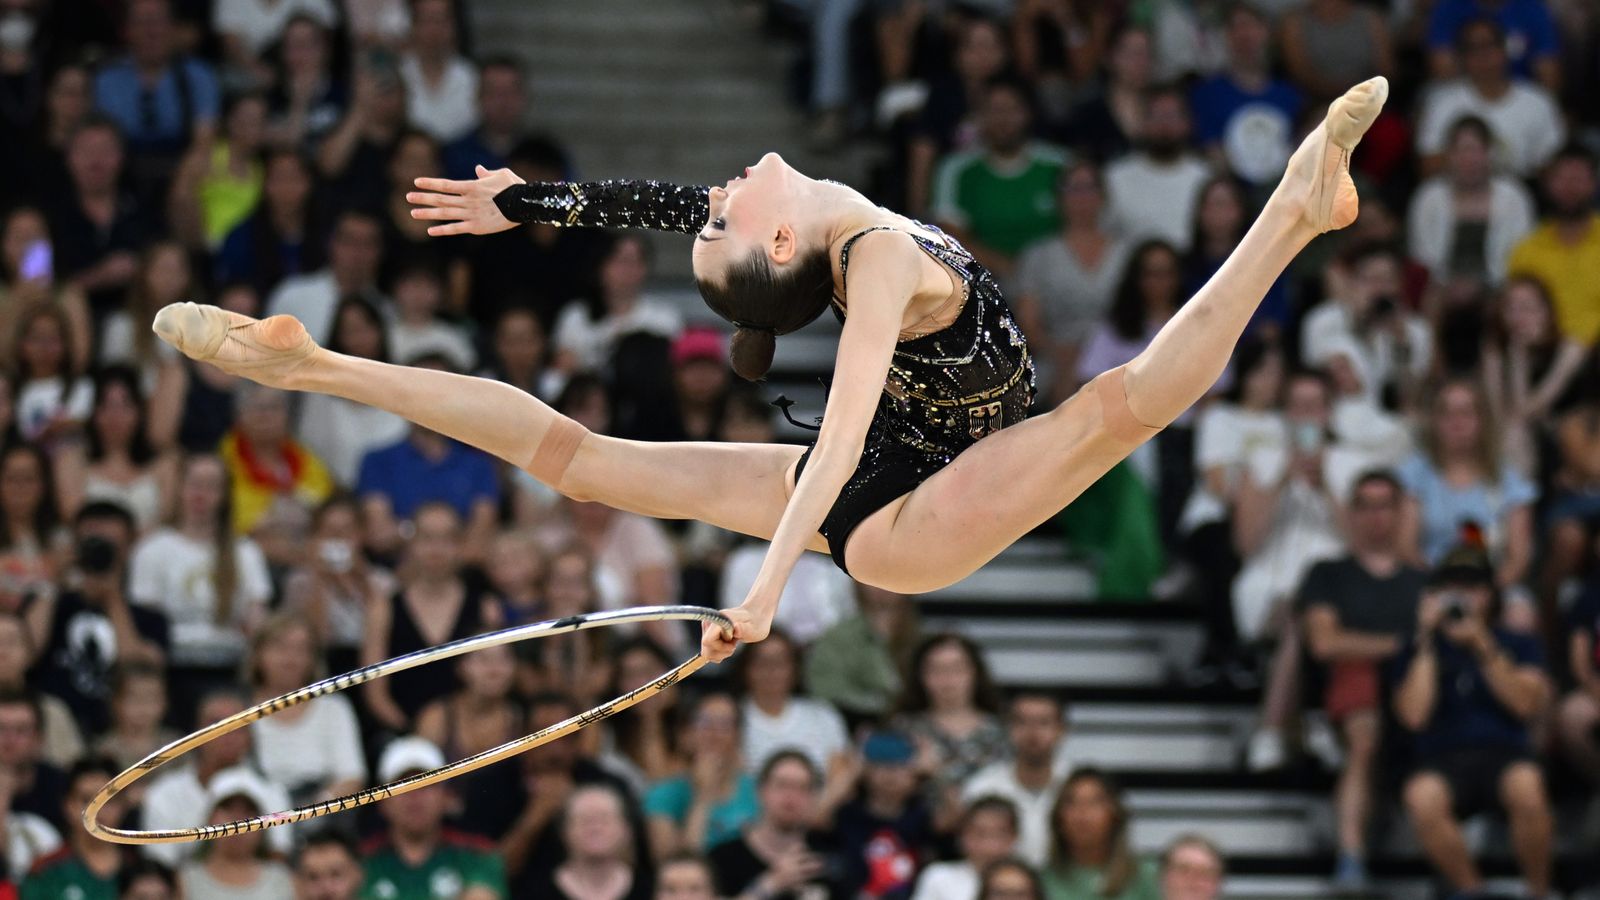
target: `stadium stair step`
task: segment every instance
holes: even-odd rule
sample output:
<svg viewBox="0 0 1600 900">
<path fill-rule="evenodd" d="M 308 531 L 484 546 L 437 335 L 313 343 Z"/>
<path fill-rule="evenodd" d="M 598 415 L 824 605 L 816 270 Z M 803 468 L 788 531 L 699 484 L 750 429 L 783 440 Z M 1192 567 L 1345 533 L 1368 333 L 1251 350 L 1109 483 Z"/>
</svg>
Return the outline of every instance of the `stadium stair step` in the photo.
<svg viewBox="0 0 1600 900">
<path fill-rule="evenodd" d="M 525 61 L 532 89 L 532 125 L 557 137 L 568 147 L 583 178 L 643 177 L 687 183 L 721 183 L 773 149 L 807 174 L 858 183 L 871 148 L 850 147 L 839 153 L 819 155 L 808 146 L 808 117 L 788 97 L 787 77 L 795 53 L 790 45 L 763 34 L 760 24 L 738 14 L 738 4 L 726 0 L 607 0 L 603 3 L 529 3 L 522 0 L 481 0 L 472 6 L 479 52 L 509 54 Z M 687 243 L 657 255 L 658 276 L 681 279 L 689 275 Z"/>
</svg>

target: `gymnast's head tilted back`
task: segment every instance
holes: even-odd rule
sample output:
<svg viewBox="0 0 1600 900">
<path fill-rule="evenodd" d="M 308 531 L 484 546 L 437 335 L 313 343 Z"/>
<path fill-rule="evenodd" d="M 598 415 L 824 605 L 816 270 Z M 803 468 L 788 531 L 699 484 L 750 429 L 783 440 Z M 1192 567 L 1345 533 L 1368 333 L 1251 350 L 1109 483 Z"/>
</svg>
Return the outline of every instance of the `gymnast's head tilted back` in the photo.
<svg viewBox="0 0 1600 900">
<path fill-rule="evenodd" d="M 807 187 L 815 183 L 786 164 L 777 154 L 769 153 L 743 175 L 722 187 L 711 187 L 709 219 L 694 241 L 693 266 L 698 287 L 708 307 L 738 328 L 729 349 L 734 370 L 749 381 L 761 378 L 771 366 L 776 336 L 798 330 L 825 311 L 834 292 L 831 265 L 823 229 L 813 227 L 825 214 Z"/>
</svg>

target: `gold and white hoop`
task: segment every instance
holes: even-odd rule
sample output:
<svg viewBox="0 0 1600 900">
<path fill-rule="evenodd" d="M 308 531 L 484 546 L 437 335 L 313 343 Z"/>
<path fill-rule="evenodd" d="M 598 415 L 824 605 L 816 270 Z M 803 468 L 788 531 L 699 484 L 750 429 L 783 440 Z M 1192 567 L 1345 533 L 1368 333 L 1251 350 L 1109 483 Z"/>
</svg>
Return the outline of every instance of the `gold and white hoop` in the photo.
<svg viewBox="0 0 1600 900">
<path fill-rule="evenodd" d="M 323 680 L 239 712 L 158 749 L 108 782 L 83 811 L 83 823 L 91 835 L 120 844 L 148 844 L 204 841 L 250 832 L 352 809 L 435 784 L 494 763 L 562 737 L 608 717 L 665 690 L 704 666 L 708 660 L 698 655 L 640 687 L 595 708 L 548 727 L 433 770 L 329 800 L 233 822 L 162 831 L 129 830 L 104 826 L 98 820 L 99 811 L 112 799 L 158 767 L 220 737 L 291 707 L 408 669 L 490 647 L 602 627 L 669 620 L 698 621 L 731 632 L 733 624 L 717 610 L 693 606 L 663 606 L 600 612 L 517 626 L 424 649 Z"/>
</svg>

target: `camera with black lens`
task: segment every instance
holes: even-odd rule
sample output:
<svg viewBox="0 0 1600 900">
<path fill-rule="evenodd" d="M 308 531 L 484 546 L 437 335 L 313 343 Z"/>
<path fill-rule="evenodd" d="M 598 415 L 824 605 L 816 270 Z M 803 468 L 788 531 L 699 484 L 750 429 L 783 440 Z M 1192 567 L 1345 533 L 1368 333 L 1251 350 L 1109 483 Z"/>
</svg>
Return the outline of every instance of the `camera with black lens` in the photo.
<svg viewBox="0 0 1600 900">
<path fill-rule="evenodd" d="M 76 550 L 76 559 L 79 570 L 86 575 L 105 575 L 114 572 L 117 560 L 117 547 L 113 542 L 99 535 L 86 535 L 79 540 Z"/>
<path fill-rule="evenodd" d="M 1457 591 L 1450 591 L 1443 595 L 1441 601 L 1442 613 L 1445 621 L 1456 622 L 1464 620 L 1468 616 L 1469 598 L 1464 594 Z"/>
</svg>

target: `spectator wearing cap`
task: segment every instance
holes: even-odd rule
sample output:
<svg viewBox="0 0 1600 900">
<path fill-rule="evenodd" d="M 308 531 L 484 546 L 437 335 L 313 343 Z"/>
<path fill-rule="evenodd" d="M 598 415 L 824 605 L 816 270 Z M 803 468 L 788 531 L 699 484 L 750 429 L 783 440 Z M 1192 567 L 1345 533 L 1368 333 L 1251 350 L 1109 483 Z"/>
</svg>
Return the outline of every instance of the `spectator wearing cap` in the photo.
<svg viewBox="0 0 1600 900">
<path fill-rule="evenodd" d="M 446 178 L 460 180 L 474 180 L 478 166 L 493 170 L 507 167 L 511 150 L 525 137 L 524 118 L 529 105 L 526 75 L 520 62 L 512 56 L 500 56 L 485 59 L 480 67 L 477 94 L 478 126 L 470 132 L 447 145 L 443 151 Z"/>
<path fill-rule="evenodd" d="M 986 796 L 1002 797 L 1015 805 L 1019 815 L 1020 828 L 1015 854 L 1035 867 L 1045 865 L 1049 854 L 1049 821 L 1051 807 L 1062 784 L 1070 773 L 1070 766 L 1064 752 L 1068 731 L 1066 706 L 1060 697 L 1052 693 L 1025 690 L 1012 696 L 1008 705 L 1007 724 L 1012 758 L 993 763 L 981 769 L 965 782 L 962 789 L 964 803 L 969 803 Z"/>
<path fill-rule="evenodd" d="M 400 73 L 407 90 L 407 109 L 411 123 L 427 132 L 440 142 L 454 141 L 471 131 L 478 123 L 477 97 L 479 77 L 477 68 L 460 53 L 454 0 L 418 0 L 412 3 L 412 24 L 409 53 L 401 59 Z"/>
<path fill-rule="evenodd" d="M 291 895 L 293 888 L 290 870 L 282 863 L 269 857 L 266 833 L 251 831 L 220 838 L 207 843 L 199 855 L 180 868 L 179 877 L 186 900 L 280 900 Z M 276 805 L 282 794 L 248 768 L 234 768 L 218 774 L 207 786 L 207 824 L 217 825 L 246 819 L 283 809 Z"/>
<path fill-rule="evenodd" d="M 818 810 L 821 776 L 803 753 L 788 750 L 771 757 L 757 779 L 758 814 L 730 838 L 713 846 L 708 854 L 720 896 L 742 900 L 797 900 L 802 897 L 823 896 L 839 898 L 846 896 L 840 883 L 843 868 L 829 836 L 812 831 Z"/>
<path fill-rule="evenodd" d="M 363 873 L 358 849 L 351 837 L 332 829 L 313 834 L 300 849 L 295 858 L 295 889 L 294 900 L 356 900 L 362 887 Z"/>
<path fill-rule="evenodd" d="M 923 870 L 917 881 L 912 900 L 968 900 L 978 894 L 981 873 L 991 866 L 1013 855 L 1019 831 L 1019 816 L 1016 806 L 1005 798 L 988 796 L 970 802 L 964 810 L 956 832 L 960 858 L 954 861 L 932 863 Z"/>
<path fill-rule="evenodd" d="M 1416 146 L 1424 174 L 1432 174 L 1442 167 L 1448 132 L 1452 124 L 1467 114 L 1483 118 L 1495 137 L 1496 163 L 1511 175 L 1529 178 L 1548 162 L 1566 140 L 1567 126 L 1555 99 L 1547 89 L 1536 83 L 1513 79 L 1506 32 L 1492 19 L 1474 18 L 1462 23 L 1453 36 L 1464 77 L 1432 87 L 1425 95 L 1418 112 Z"/>
<path fill-rule="evenodd" d="M 683 330 L 673 341 L 670 352 L 679 429 L 677 439 L 703 441 L 718 439 L 725 406 L 729 393 L 730 380 L 725 347 L 721 333 L 711 328 L 693 327 Z"/>
<path fill-rule="evenodd" d="M 1346 756 L 1334 795 L 1340 856 L 1334 880 L 1345 887 L 1358 888 L 1366 881 L 1364 860 L 1372 788 L 1384 723 L 1381 666 L 1399 652 L 1415 621 L 1417 603 L 1426 575 L 1406 563 L 1399 553 L 1398 534 L 1404 493 L 1397 480 L 1385 471 L 1373 471 L 1360 476 L 1352 490 L 1346 522 L 1350 553 L 1346 556 L 1314 565 L 1301 583 L 1297 603 L 1310 656 L 1326 668 L 1324 710 L 1338 731 Z"/>
<path fill-rule="evenodd" d="M 818 771 L 826 771 L 834 756 L 848 749 L 848 738 L 843 717 L 826 702 L 797 696 L 803 651 L 793 638 L 780 628 L 774 627 L 767 640 L 746 646 L 735 659 L 735 680 L 743 692 L 743 761 L 751 772 L 759 771 L 771 756 L 783 749 L 797 748 L 804 752 Z"/>
<path fill-rule="evenodd" d="M 126 868 L 127 857 L 120 846 L 90 836 L 82 822 L 82 812 L 97 793 L 119 771 L 109 759 L 90 756 L 75 763 L 67 778 L 67 789 L 62 798 L 62 812 L 67 821 L 66 846 L 51 855 L 37 859 L 23 884 L 21 900 L 60 900 L 73 897 L 84 898 L 108 896 L 115 891 L 118 875 Z M 98 821 L 111 827 L 121 827 L 129 807 L 122 796 L 101 808 Z"/>
<path fill-rule="evenodd" d="M 442 895 L 462 900 L 505 900 L 509 896 L 503 866 L 491 843 L 445 829 L 444 820 L 450 799 L 449 788 L 435 784 L 391 798 L 379 807 L 387 828 L 364 847 L 364 895 L 392 900 L 431 900 Z M 445 757 L 437 746 L 419 737 L 405 736 L 392 741 L 379 757 L 377 779 L 385 784 L 446 765 Z"/>
<path fill-rule="evenodd" d="M 919 792 L 914 745 L 905 734 L 884 730 L 869 734 L 858 753 L 842 754 L 827 771 L 815 827 L 829 830 L 840 852 L 842 884 L 846 895 L 876 898 L 902 898 L 908 896 L 924 853 L 935 841 L 932 817 Z"/>
<path fill-rule="evenodd" d="M 1174 839 L 1163 852 L 1160 863 L 1160 900 L 1217 900 L 1221 895 L 1223 877 L 1225 873 L 1225 860 L 1219 848 L 1210 840 L 1198 834 L 1183 834 Z"/>
<path fill-rule="evenodd" d="M 682 318 L 675 305 L 646 293 L 645 287 L 651 273 L 654 249 L 643 235 L 629 233 L 615 236 L 600 258 L 595 297 L 567 304 L 558 317 L 554 331 L 554 368 L 569 375 L 579 371 L 599 372 L 606 367 L 621 337 L 636 332 L 643 332 L 671 340 L 683 330 Z"/>
<path fill-rule="evenodd" d="M 1399 723 L 1411 733 L 1416 767 L 1403 786 L 1403 801 L 1414 831 L 1427 857 L 1452 889 L 1466 896 L 1483 890 L 1483 878 L 1462 833 L 1460 820 L 1495 807 L 1510 819 L 1510 844 L 1530 897 L 1545 897 L 1551 886 L 1553 823 L 1544 778 L 1532 746 L 1531 725 L 1547 709 L 1552 691 L 1535 638 L 1497 628 L 1499 600 L 1494 575 L 1484 549 L 1464 544 L 1444 555 L 1418 605 L 1415 637 L 1391 665 L 1394 710 Z"/>
<path fill-rule="evenodd" d="M 211 784 L 224 773 L 247 766 L 246 759 L 250 750 L 251 734 L 249 730 L 237 730 L 221 736 L 194 750 L 180 767 L 155 777 L 145 792 L 142 804 L 143 828 L 160 830 L 194 827 L 201 812 L 208 809 L 208 792 Z M 209 724 L 240 712 L 245 708 L 244 697 L 237 689 L 217 689 L 200 698 L 196 711 L 197 724 Z M 200 846 L 194 843 L 149 844 L 141 848 L 145 856 L 174 868 L 194 856 Z M 292 843 L 294 826 L 282 826 L 265 831 L 268 846 L 276 853 L 286 854 Z M 280 788 L 269 786 L 270 800 L 267 811 L 283 810 L 291 806 L 288 794 Z"/>
</svg>

